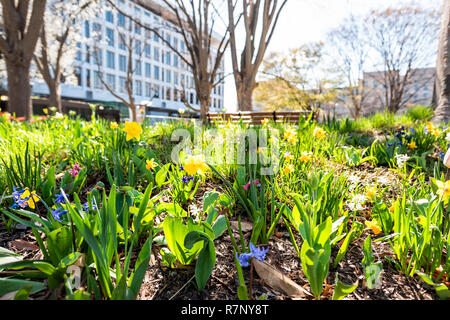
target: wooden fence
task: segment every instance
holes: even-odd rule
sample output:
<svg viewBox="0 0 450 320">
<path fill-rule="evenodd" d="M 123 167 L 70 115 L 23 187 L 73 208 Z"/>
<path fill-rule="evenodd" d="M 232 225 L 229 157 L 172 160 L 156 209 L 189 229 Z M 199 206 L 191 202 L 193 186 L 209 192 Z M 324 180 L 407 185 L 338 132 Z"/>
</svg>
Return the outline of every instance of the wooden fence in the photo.
<svg viewBox="0 0 450 320">
<path fill-rule="evenodd" d="M 207 113 L 207 118 L 208 122 L 221 121 L 225 121 L 249 123 L 256 125 L 261 124 L 262 119 L 268 119 L 277 122 L 281 122 L 298 123 L 300 117 L 307 119 L 313 111 L 273 111 L 261 112 L 251 111 L 247 112 L 241 111 L 243 112 L 227 113 Z M 318 113 L 314 111 L 313 118 L 316 119 Z"/>
</svg>

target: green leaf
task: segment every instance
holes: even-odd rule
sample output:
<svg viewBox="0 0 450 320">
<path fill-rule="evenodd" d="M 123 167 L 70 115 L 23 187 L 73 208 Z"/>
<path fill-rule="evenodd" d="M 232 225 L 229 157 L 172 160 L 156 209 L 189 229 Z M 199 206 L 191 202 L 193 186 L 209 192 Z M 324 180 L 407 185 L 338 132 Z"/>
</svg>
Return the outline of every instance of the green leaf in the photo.
<svg viewBox="0 0 450 320">
<path fill-rule="evenodd" d="M 336 272 L 336 283 L 333 294 L 332 299 L 333 300 L 341 300 L 349 294 L 353 292 L 358 286 L 359 281 L 357 279 L 356 283 L 349 285 L 343 283 L 338 280 L 338 275 Z"/>
<path fill-rule="evenodd" d="M 47 248 L 53 265 L 57 265 L 60 261 L 62 259 L 68 255 L 72 250 L 72 233 L 69 227 L 61 227 L 47 234 Z"/>
<path fill-rule="evenodd" d="M 221 235 L 224 233 L 227 228 L 226 219 L 224 215 L 220 215 L 215 221 L 212 227 L 212 228 L 214 232 L 214 239 L 216 239 Z"/>
<path fill-rule="evenodd" d="M 2 247 L 0 247 L 0 266 L 14 262 L 20 261 L 24 258 L 22 256 L 13 252 Z"/>
<path fill-rule="evenodd" d="M 32 287 L 30 294 L 32 294 L 40 291 L 45 289 L 46 287 L 43 283 L 34 281 L 17 279 L 11 278 L 0 278 L 0 296 L 2 296 L 10 292 L 16 291 L 21 289 L 26 286 L 31 285 Z"/>
<path fill-rule="evenodd" d="M 131 291 L 134 296 L 134 300 L 137 297 L 149 264 L 151 252 L 152 239 L 148 238 L 142 247 L 136 262 L 135 266 L 135 270 L 130 279 L 130 283 L 129 287 Z"/>
<path fill-rule="evenodd" d="M 83 290 L 82 289 L 78 289 L 80 290 L 77 290 L 72 294 L 66 296 L 66 300 L 91 300 L 91 295 Z"/>
<path fill-rule="evenodd" d="M 31 285 L 27 285 L 25 286 L 17 292 L 14 298 L 14 300 L 28 300 L 29 295 L 33 288 L 33 286 Z"/>
<path fill-rule="evenodd" d="M 37 261 L 32 264 L 37 268 L 37 269 L 46 274 L 49 276 L 51 276 L 55 273 L 56 269 L 54 266 L 49 263 L 42 261 Z"/>
<path fill-rule="evenodd" d="M 202 290 L 205 286 L 215 265 L 216 256 L 214 244 L 211 238 L 207 233 L 200 231 L 190 231 L 186 236 L 184 242 L 185 247 L 189 249 L 193 247 L 195 243 L 203 242 L 203 248 L 200 253 L 196 264 L 195 273 L 196 280 L 199 290 Z"/>
</svg>

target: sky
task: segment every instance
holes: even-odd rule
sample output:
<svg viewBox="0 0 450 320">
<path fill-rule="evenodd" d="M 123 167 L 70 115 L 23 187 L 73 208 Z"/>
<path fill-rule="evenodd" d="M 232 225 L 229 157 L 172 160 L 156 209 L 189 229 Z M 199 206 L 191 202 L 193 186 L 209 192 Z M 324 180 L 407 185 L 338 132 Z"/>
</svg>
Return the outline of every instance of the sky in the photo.
<svg viewBox="0 0 450 320">
<path fill-rule="evenodd" d="M 272 39 L 266 51 L 266 56 L 273 51 L 286 51 L 289 49 L 298 47 L 305 43 L 325 40 L 327 32 L 339 25 L 341 21 L 351 13 L 355 15 L 366 13 L 372 9 L 381 9 L 391 6 L 396 6 L 411 3 L 411 1 L 405 0 L 288 0 L 286 5 L 281 14 Z M 234 79 L 232 74 L 225 79 L 225 107 L 227 111 L 233 111 L 237 109 Z M 420 0 L 412 2 L 422 7 L 429 7 L 440 8 L 442 4 L 442 0 Z M 232 69 L 230 54 L 225 55 L 225 72 L 230 73 Z"/>
</svg>

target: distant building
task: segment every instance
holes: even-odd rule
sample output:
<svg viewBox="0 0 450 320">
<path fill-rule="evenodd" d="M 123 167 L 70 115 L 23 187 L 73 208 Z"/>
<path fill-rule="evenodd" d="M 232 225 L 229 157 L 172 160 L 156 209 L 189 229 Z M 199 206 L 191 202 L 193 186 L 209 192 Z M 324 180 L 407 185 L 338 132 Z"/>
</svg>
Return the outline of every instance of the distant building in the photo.
<svg viewBox="0 0 450 320">
<path fill-rule="evenodd" d="M 137 105 L 145 104 L 151 101 L 151 105 L 156 109 L 165 109 L 172 110 L 185 109 L 185 105 L 182 101 L 182 95 L 194 108 L 199 108 L 199 101 L 196 95 L 193 76 L 187 65 L 166 45 L 152 32 L 145 30 L 122 14 L 116 11 L 105 3 L 101 13 L 88 21 L 77 21 L 82 24 L 82 36 L 88 39 L 98 33 L 107 39 L 107 44 L 101 49 L 99 59 L 94 59 L 86 43 L 79 43 L 74 63 L 76 84 L 61 83 L 62 98 L 101 103 L 108 106 L 117 107 L 122 106 L 127 114 L 127 108 L 104 87 L 99 77 L 98 60 L 106 83 L 120 95 L 126 97 L 126 85 L 128 52 L 121 40 L 119 33 L 125 33 L 133 36 L 138 58 L 134 61 L 136 70 L 133 75 L 133 83 L 134 98 Z M 129 15 L 143 24 L 159 29 L 164 38 L 169 42 L 180 52 L 187 52 L 186 46 L 181 35 L 175 31 L 174 26 L 170 21 L 170 15 L 161 0 L 117 0 L 116 5 Z M 212 89 L 210 111 L 215 112 L 223 109 L 224 105 L 224 81 Z M 48 89 L 46 84 L 33 79 L 32 94 L 36 96 L 48 96 Z M 223 61 L 218 73 L 218 77 L 222 76 L 224 72 Z M 157 115 L 164 115 L 164 112 L 151 112 Z M 213 46 L 218 41 L 212 39 Z"/>
<path fill-rule="evenodd" d="M 424 105 L 430 105 L 432 100 L 434 82 L 435 78 L 435 68 L 418 68 L 410 71 L 404 90 L 402 102 L 403 105 L 415 105 L 419 104 Z M 363 77 L 364 93 L 365 97 L 364 99 L 363 114 L 371 114 L 380 111 L 384 111 L 386 107 L 386 90 L 384 78 L 385 74 L 383 71 L 377 71 L 375 72 L 364 72 Z M 401 82 L 403 82 L 403 76 L 400 76 Z"/>
</svg>

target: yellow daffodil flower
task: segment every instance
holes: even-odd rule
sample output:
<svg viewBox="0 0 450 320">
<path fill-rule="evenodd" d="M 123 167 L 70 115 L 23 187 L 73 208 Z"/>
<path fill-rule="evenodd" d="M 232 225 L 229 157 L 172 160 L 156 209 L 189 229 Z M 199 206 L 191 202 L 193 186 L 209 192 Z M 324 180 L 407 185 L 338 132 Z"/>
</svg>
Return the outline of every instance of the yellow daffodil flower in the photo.
<svg viewBox="0 0 450 320">
<path fill-rule="evenodd" d="M 113 129 L 119 128 L 118 127 L 119 125 L 115 122 L 111 122 L 110 124 L 110 128 Z"/>
<path fill-rule="evenodd" d="M 318 127 L 316 129 L 315 127 L 314 133 L 314 137 L 320 139 L 324 138 L 326 135 L 325 131 L 322 128 Z"/>
<path fill-rule="evenodd" d="M 209 168 L 201 155 L 191 156 L 190 154 L 187 159 L 183 165 L 184 170 L 191 176 L 197 173 L 204 174 L 208 169 Z"/>
<path fill-rule="evenodd" d="M 128 141 L 134 138 L 139 141 L 140 140 L 140 136 L 142 132 L 142 128 L 139 123 L 133 122 L 127 122 L 126 120 L 125 124 L 125 128 L 123 129 L 121 129 L 127 133 L 126 140 L 127 141 Z"/>
<path fill-rule="evenodd" d="M 437 194 L 443 197 L 443 200 L 447 199 L 450 195 L 450 180 L 444 182 L 437 180 L 436 179 L 436 184 L 438 187 Z"/>
<path fill-rule="evenodd" d="M 292 128 L 288 128 L 284 133 L 284 139 L 289 143 L 295 143 L 299 140 L 297 140 L 296 131 Z"/>
<path fill-rule="evenodd" d="M 289 174 L 289 173 L 294 171 L 294 166 L 291 164 L 287 164 L 285 168 L 283 170 L 284 174 Z"/>
<path fill-rule="evenodd" d="M 154 170 L 155 167 L 159 165 L 154 161 L 154 158 L 149 159 L 151 160 L 146 160 L 146 169 L 149 170 Z"/>
<path fill-rule="evenodd" d="M 267 118 L 263 118 L 265 119 L 261 120 L 262 125 L 265 126 L 269 123 L 269 119 Z"/>
<path fill-rule="evenodd" d="M 371 200 L 376 196 L 377 192 L 377 187 L 375 184 L 373 187 L 369 187 L 367 188 L 366 197 Z"/>
<path fill-rule="evenodd" d="M 432 131 L 432 134 L 437 137 L 441 134 L 440 130 L 436 129 Z"/>
<path fill-rule="evenodd" d="M 308 162 L 312 160 L 312 153 L 310 152 L 302 152 L 302 154 L 299 158 L 298 160 L 301 162 Z"/>
<path fill-rule="evenodd" d="M 408 143 L 408 147 L 411 149 L 413 149 L 417 148 L 417 146 L 415 142 L 413 141 L 410 143 Z"/>
<path fill-rule="evenodd" d="M 376 235 L 380 233 L 382 231 L 377 222 L 376 219 L 371 220 L 373 221 L 366 221 L 365 224 L 367 229 L 371 229 L 374 234 Z"/>
<path fill-rule="evenodd" d="M 36 194 L 35 191 L 30 192 L 28 188 L 25 188 L 25 190 L 21 195 L 21 199 L 29 198 L 28 200 L 23 203 L 33 209 L 35 209 L 35 205 L 39 200 L 39 199 Z"/>
<path fill-rule="evenodd" d="M 286 152 L 284 156 L 286 161 L 286 162 L 290 162 L 293 158 L 293 155 L 291 153 L 287 152 Z"/>
</svg>

